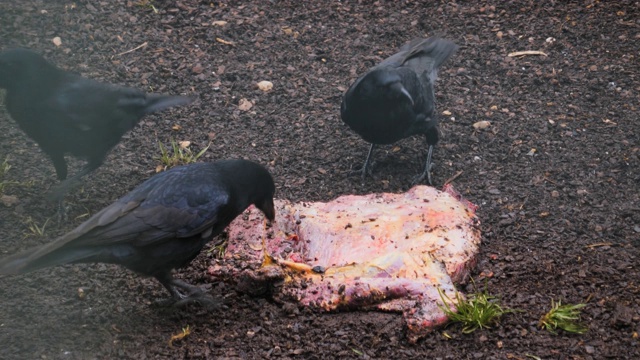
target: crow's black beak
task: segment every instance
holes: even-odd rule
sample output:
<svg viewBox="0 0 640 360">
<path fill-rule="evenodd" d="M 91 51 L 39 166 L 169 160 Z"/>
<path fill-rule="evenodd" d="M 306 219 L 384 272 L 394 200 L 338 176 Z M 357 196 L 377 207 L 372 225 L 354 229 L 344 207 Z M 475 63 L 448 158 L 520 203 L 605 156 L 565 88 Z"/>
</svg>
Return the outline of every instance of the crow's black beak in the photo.
<svg viewBox="0 0 640 360">
<path fill-rule="evenodd" d="M 275 207 L 273 201 L 273 199 L 268 199 L 265 203 L 260 206 L 259 208 L 264 214 L 267 219 L 272 222 L 275 221 Z"/>
<path fill-rule="evenodd" d="M 404 97 L 406 97 L 413 107 L 414 103 L 414 102 L 412 97 L 405 87 L 399 82 L 395 82 L 391 87 L 393 91 L 397 91 L 398 92 Z"/>
</svg>

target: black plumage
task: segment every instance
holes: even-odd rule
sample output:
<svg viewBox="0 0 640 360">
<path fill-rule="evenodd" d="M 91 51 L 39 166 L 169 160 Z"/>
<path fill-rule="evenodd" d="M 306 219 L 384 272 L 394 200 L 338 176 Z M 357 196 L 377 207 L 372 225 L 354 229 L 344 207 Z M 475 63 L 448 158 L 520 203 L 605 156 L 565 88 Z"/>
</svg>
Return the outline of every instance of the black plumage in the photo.
<svg viewBox="0 0 640 360">
<path fill-rule="evenodd" d="M 438 119 L 435 113 L 435 101 L 434 86 L 439 66 L 456 51 L 457 47 L 453 42 L 435 37 L 426 39 L 414 39 L 400 48 L 399 52 L 387 58 L 356 80 L 344 95 L 341 106 L 341 116 L 343 121 L 366 141 L 372 143 L 362 171 L 363 180 L 367 173 L 371 155 L 375 145 L 390 144 L 413 135 L 421 134 L 425 136 L 428 147 L 427 161 L 424 171 L 413 182 L 420 182 L 426 176 L 431 185 L 431 176 L 430 171 L 433 148 L 439 139 L 438 126 Z"/>
<path fill-rule="evenodd" d="M 98 168 L 104 161 L 105 157 L 127 131 L 134 127 L 144 115 L 172 107 L 191 103 L 194 99 L 190 97 L 147 94 L 139 90 L 102 83 L 59 69 L 37 53 L 27 49 L 18 48 L 0 52 L 0 88 L 6 89 L 5 105 L 9 113 L 23 131 L 36 142 L 40 147 L 52 160 L 59 180 L 63 181 L 53 195 L 60 200 L 72 185 L 85 175 Z M 80 172 L 67 180 L 67 164 L 64 158 L 65 153 L 87 160 L 87 163 Z"/>
<path fill-rule="evenodd" d="M 262 211 L 267 219 L 274 220 L 275 214 L 273 199 L 275 188 L 272 177 L 263 166 L 244 160 L 224 160 L 212 163 L 199 163 L 173 168 L 152 177 L 112 204 L 99 212 L 67 234 L 48 244 L 19 253 L 0 260 L 0 274 L 18 274 L 58 265 L 73 263 L 109 263 L 118 264 L 143 275 L 154 277 L 168 289 L 174 301 L 200 300 L 203 296 L 199 288 L 175 279 L 171 276 L 172 269 L 186 266 L 197 256 L 205 244 L 221 233 L 230 222 L 252 204 Z"/>
</svg>

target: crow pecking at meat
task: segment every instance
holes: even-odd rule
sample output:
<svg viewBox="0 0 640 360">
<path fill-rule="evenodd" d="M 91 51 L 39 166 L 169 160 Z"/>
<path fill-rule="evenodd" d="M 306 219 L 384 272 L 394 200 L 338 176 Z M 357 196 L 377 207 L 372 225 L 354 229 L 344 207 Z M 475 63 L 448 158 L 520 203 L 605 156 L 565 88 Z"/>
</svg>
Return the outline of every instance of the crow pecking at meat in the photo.
<svg viewBox="0 0 640 360">
<path fill-rule="evenodd" d="M 272 177 L 263 166 L 244 160 L 226 160 L 212 163 L 198 163 L 171 169 L 152 177 L 112 204 L 99 212 L 67 234 L 48 244 L 16 254 L 0 260 L 0 274 L 18 274 L 58 265 L 74 263 L 94 263 L 98 262 L 118 264 L 143 275 L 155 277 L 171 294 L 171 303 L 181 304 L 193 301 L 207 302 L 208 298 L 200 288 L 172 278 L 172 269 L 186 266 L 199 254 L 205 244 L 221 233 L 233 220 L 249 206 L 253 204 L 270 220 L 274 220 L 275 214 L 273 199 L 275 188 Z"/>
</svg>

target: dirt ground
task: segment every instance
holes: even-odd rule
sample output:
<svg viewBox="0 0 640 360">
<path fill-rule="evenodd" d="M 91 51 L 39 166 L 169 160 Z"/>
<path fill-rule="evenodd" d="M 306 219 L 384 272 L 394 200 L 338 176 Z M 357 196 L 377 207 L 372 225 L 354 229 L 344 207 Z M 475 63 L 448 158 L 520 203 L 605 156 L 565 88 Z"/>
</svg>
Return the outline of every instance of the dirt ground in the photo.
<svg viewBox="0 0 640 360">
<path fill-rule="evenodd" d="M 640 359 L 640 178 L 638 110 L 640 106 L 640 4 L 636 1 L 293 1 L 172 1 L 156 0 L 62 1 L 0 1 L 0 49 L 16 46 L 33 48 L 61 67 L 92 78 L 162 93 L 198 95 L 194 105 L 147 117 L 111 152 L 105 164 L 69 196 L 70 221 L 59 226 L 53 220 L 54 208 L 42 195 L 57 182 L 51 161 L 18 128 L 3 108 L 0 112 L 0 161 L 8 156 L 7 184 L 0 210 L 0 254 L 4 255 L 46 242 L 66 232 L 155 173 L 159 155 L 158 142 L 190 140 L 195 152 L 212 143 L 201 161 L 241 157 L 267 164 L 277 182 L 277 197 L 293 200 L 328 200 L 340 195 L 407 191 L 413 177 L 421 171 L 426 152 L 423 139 L 416 137 L 377 150 L 373 177 L 363 183 L 349 172 L 362 164 L 369 146 L 343 124 L 338 113 L 342 94 L 359 75 L 413 37 L 439 34 L 460 44 L 460 50 L 443 67 L 436 88 L 443 137 L 434 154 L 434 180 L 437 188 L 456 175 L 454 186 L 478 206 L 484 241 L 474 278 L 507 307 L 522 310 L 505 316 L 494 327 L 465 335 L 457 325 L 438 329 L 414 346 L 405 340 L 401 315 L 372 312 L 322 314 L 244 295 L 205 274 L 214 252 L 205 252 L 177 274 L 225 298 L 227 308 L 210 312 L 196 306 L 180 310 L 163 310 L 149 305 L 166 292 L 154 279 L 144 279 L 112 265 L 76 265 L 0 279 L 0 359 L 149 359 L 286 358 L 573 359 Z M 549 309 L 551 298 L 566 303 L 588 302 L 581 316 L 590 329 L 585 335 L 551 334 L 537 327 L 538 318 Z M 512 51 L 542 50 L 547 56 L 507 57 Z M 188 326 L 192 334 L 169 347 L 169 338 Z M 265 79 L 274 83 L 273 91 L 264 93 L 255 84 Z M 471 125 L 486 119 L 492 124 L 480 131 Z M 247 111 L 238 106 L 244 98 L 254 106 Z M 73 159 L 71 174 L 84 163 Z M 35 229 L 46 223 L 43 237 Z"/>
</svg>

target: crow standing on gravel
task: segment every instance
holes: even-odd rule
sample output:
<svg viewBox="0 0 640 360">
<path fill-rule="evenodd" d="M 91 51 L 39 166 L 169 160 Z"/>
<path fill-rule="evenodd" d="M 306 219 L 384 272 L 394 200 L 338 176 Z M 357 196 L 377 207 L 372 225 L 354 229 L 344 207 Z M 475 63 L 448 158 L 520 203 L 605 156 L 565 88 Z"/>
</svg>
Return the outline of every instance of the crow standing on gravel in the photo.
<svg viewBox="0 0 640 360">
<path fill-rule="evenodd" d="M 252 204 L 262 211 L 267 219 L 273 221 L 275 217 L 273 198 L 275 187 L 272 177 L 263 166 L 245 160 L 225 160 L 212 163 L 199 163 L 174 168 L 154 176 L 111 205 L 105 208 L 69 233 L 46 245 L 19 253 L 0 260 L 0 274 L 20 274 L 47 267 L 72 263 L 93 263 L 97 262 L 118 264 L 143 275 L 155 277 L 171 294 L 171 302 L 179 304 L 194 301 L 206 302 L 208 298 L 200 288 L 173 278 L 171 274 L 172 269 L 188 265 L 198 254 L 206 243 L 219 234 L 236 217 Z"/>
<path fill-rule="evenodd" d="M 363 180 L 367 173 L 372 152 L 376 144 L 390 144 L 416 134 L 424 134 L 428 147 L 428 154 L 424 171 L 413 182 L 418 183 L 426 177 L 431 185 L 431 176 L 430 171 L 433 148 L 439 139 L 435 109 L 434 85 L 440 65 L 456 51 L 457 47 L 453 42 L 439 38 L 429 38 L 427 39 L 414 39 L 400 48 L 399 52 L 384 60 L 355 81 L 344 95 L 341 106 L 341 116 L 343 121 L 366 141 L 372 143 L 361 173 Z"/>
<path fill-rule="evenodd" d="M 27 135 L 37 142 L 41 148 L 52 160 L 59 180 L 63 181 L 54 192 L 54 197 L 60 201 L 71 187 L 85 175 L 98 168 L 103 162 L 107 154 L 120 140 L 125 133 L 136 125 L 144 115 L 166 109 L 175 106 L 189 104 L 194 100 L 190 97 L 147 94 L 135 89 L 100 83 L 60 69 L 48 62 L 40 55 L 28 49 L 11 49 L 0 53 L 0 87 L 7 90 L 5 104 L 10 115 Z M 64 158 L 66 153 L 86 159 L 87 163 L 81 171 L 67 181 L 67 165 Z"/>
</svg>

